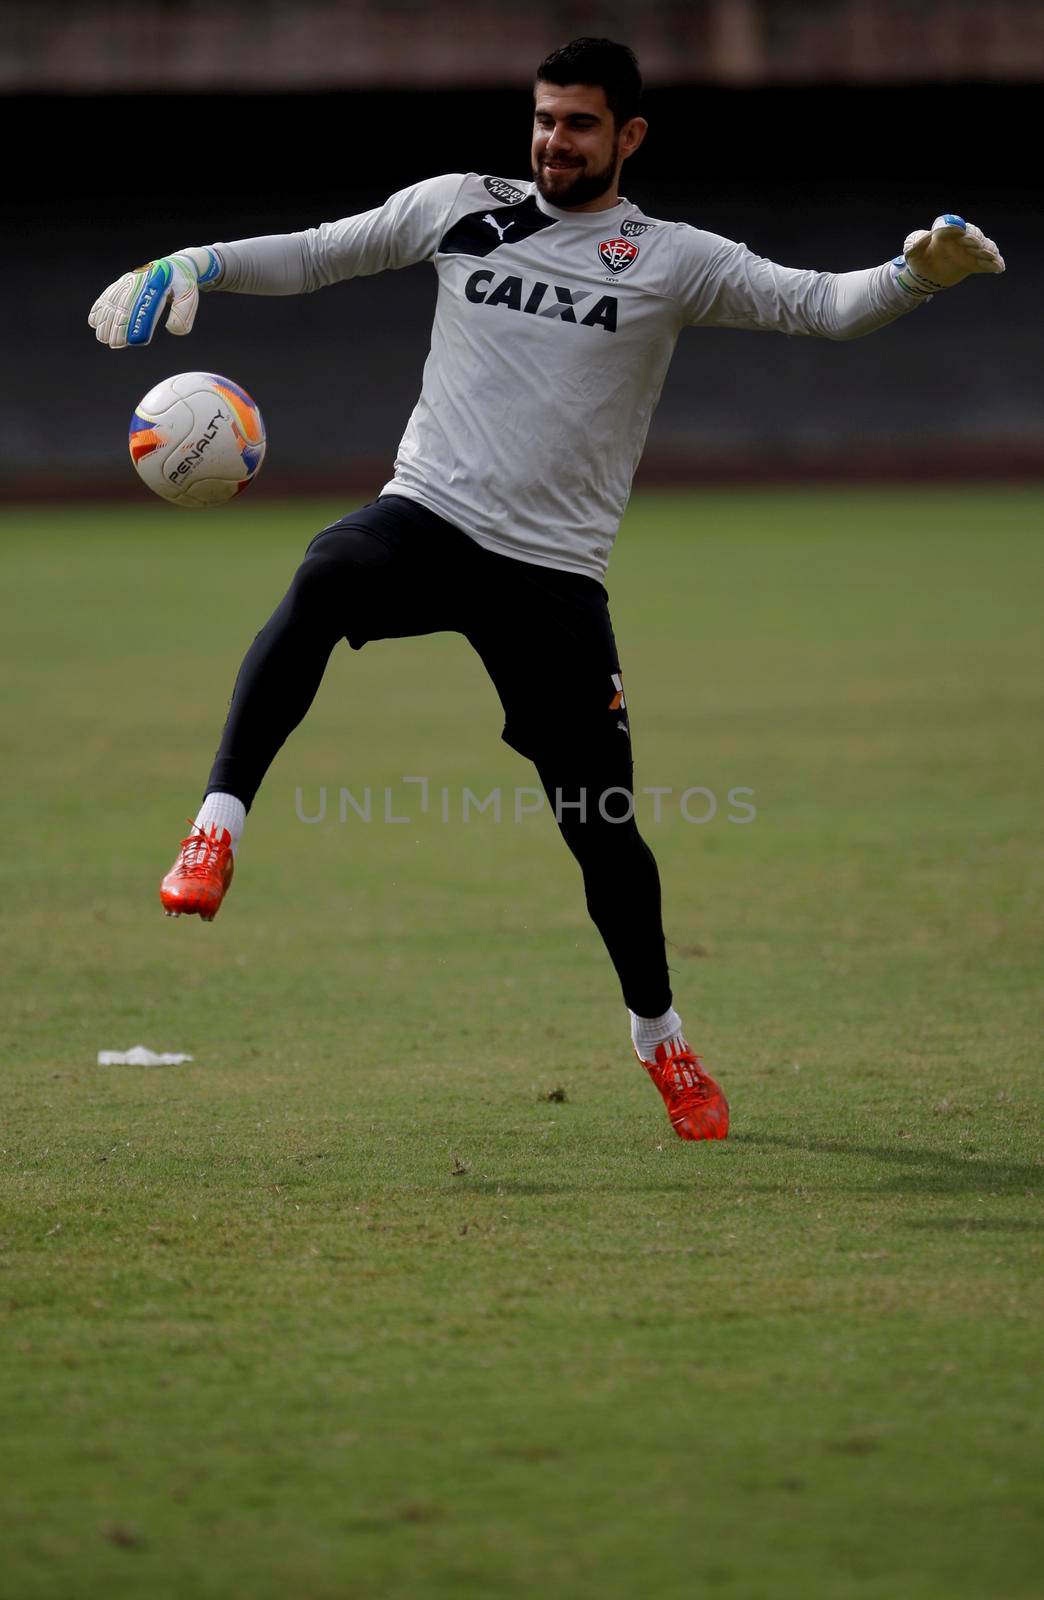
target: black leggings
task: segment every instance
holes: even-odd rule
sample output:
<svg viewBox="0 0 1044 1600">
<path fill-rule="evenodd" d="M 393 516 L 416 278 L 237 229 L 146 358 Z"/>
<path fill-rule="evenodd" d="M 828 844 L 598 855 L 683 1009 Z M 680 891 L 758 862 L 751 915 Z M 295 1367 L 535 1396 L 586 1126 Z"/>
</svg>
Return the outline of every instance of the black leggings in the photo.
<svg viewBox="0 0 1044 1600">
<path fill-rule="evenodd" d="M 207 792 L 232 793 L 249 808 L 273 757 L 312 704 L 334 645 L 345 636 L 358 648 L 369 639 L 449 630 L 462 632 L 478 651 L 505 705 L 505 740 L 533 760 L 563 836 L 582 871 L 588 910 L 608 949 L 628 1006 L 641 1016 L 659 1016 L 671 1006 L 657 866 L 634 821 L 629 719 L 613 688 L 621 681 L 604 590 L 592 580 L 489 553 L 426 510 L 396 497 L 388 497 L 338 522 L 314 539 L 282 602 L 250 646 L 241 666 Z M 583 812 L 575 803 L 584 791 Z"/>
</svg>

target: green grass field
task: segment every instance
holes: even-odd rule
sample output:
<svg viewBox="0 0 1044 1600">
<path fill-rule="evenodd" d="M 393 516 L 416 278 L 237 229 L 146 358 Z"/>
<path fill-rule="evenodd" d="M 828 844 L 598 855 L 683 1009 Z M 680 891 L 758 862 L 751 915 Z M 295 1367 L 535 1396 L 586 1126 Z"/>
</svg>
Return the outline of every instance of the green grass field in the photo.
<svg viewBox="0 0 1044 1600">
<path fill-rule="evenodd" d="M 630 1052 L 616 981 L 584 911 L 577 872 L 548 817 L 459 819 L 460 792 L 530 784 L 530 768 L 500 742 L 496 697 L 462 640 L 446 635 L 337 651 L 313 713 L 279 758 L 252 814 L 230 898 L 213 927 L 162 918 L 156 892 L 205 777 L 238 661 L 314 530 L 343 507 L 257 500 L 199 519 L 160 507 L 5 510 L 4 1048 L 0 1276 L 4 1600 L 522 1600 L 1028 1600 L 1041 1594 L 1038 1006 L 1040 582 L 1044 495 L 1027 490 L 730 493 L 636 499 L 610 577 L 642 785 L 711 788 L 722 807 L 705 826 L 638 808 L 662 870 L 678 1007 L 733 1106 L 733 1135 L 720 1147 L 681 1144 Z M 398 825 L 336 816 L 339 787 L 391 791 Z M 98 1067 L 97 1050 L 138 1044 L 195 1055 L 178 1068 Z M 421 813 L 404 773 L 448 789 L 455 814 Z M 754 790 L 755 823 L 728 822 L 731 787 Z M 295 788 L 314 811 L 322 784 L 331 795 L 324 823 L 297 820 Z"/>
</svg>

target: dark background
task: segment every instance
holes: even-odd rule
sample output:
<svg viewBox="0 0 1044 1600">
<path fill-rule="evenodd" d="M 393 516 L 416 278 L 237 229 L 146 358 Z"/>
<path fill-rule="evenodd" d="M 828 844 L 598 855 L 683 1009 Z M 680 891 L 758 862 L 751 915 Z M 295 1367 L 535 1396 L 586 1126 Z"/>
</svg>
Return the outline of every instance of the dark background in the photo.
<svg viewBox="0 0 1044 1600">
<path fill-rule="evenodd" d="M 197 367 L 227 373 L 257 397 L 269 424 L 269 487 L 379 487 L 419 387 L 435 293 L 435 273 L 426 265 L 287 299 L 213 295 L 203 300 L 195 331 L 183 344 L 160 331 L 148 350 L 113 353 L 96 344 L 85 317 L 97 293 L 130 266 L 182 245 L 302 228 L 376 205 L 397 188 L 438 172 L 471 170 L 527 178 L 531 95 L 517 88 L 343 89 L 292 94 L 11 95 L 0 107 L 5 150 L 8 247 L 0 259 L 8 382 L 0 388 L 0 485 L 9 493 L 134 491 L 126 462 L 125 425 L 135 402 L 160 376 Z M 849 345 L 709 329 L 684 333 L 648 442 L 647 481 L 761 475 L 1036 473 L 1044 462 L 1039 290 L 1044 231 L 1032 162 L 1041 99 L 1036 84 L 904 84 L 897 86 L 654 86 L 645 96 L 650 136 L 624 173 L 623 191 L 647 212 L 724 233 L 783 263 L 841 270 L 876 264 L 899 251 L 906 233 L 956 209 L 996 238 L 1010 268 L 1004 277 L 969 281 L 886 331 Z"/>
</svg>

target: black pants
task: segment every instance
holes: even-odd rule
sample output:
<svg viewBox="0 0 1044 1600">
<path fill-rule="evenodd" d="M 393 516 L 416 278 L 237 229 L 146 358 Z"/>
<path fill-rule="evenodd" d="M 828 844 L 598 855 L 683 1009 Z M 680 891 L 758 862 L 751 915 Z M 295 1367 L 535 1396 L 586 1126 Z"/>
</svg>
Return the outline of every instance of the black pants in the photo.
<svg viewBox="0 0 1044 1600">
<path fill-rule="evenodd" d="M 276 752 L 310 708 L 334 645 L 345 636 L 355 649 L 370 640 L 447 631 L 461 632 L 477 651 L 496 687 L 505 711 L 504 740 L 534 762 L 567 844 L 581 867 L 589 912 L 605 942 L 629 1007 L 642 1016 L 657 1016 L 671 1006 L 656 864 L 633 819 L 633 774 L 629 724 L 605 589 L 593 579 L 492 554 L 413 500 L 390 495 L 341 519 L 314 538 L 284 600 L 254 641 L 242 664 L 207 791 L 232 793 L 249 807 Z"/>
</svg>

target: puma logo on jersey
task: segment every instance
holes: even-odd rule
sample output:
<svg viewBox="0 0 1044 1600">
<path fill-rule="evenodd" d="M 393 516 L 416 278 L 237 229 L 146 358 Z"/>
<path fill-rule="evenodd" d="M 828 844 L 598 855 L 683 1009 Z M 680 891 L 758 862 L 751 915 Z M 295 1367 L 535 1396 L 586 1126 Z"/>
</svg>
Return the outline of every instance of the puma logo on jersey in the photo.
<svg viewBox="0 0 1044 1600">
<path fill-rule="evenodd" d="M 487 213 L 480 219 L 491 226 L 497 233 L 502 242 L 507 230 L 514 225 L 513 221 L 509 221 L 502 227 L 491 214 Z"/>
<path fill-rule="evenodd" d="M 481 269 L 471 274 L 465 283 L 464 294 L 471 303 L 495 307 L 503 306 L 511 310 L 588 327 L 600 327 L 611 334 L 617 331 L 617 298 L 603 295 L 578 318 L 577 312 L 593 297 L 593 290 L 574 289 L 537 280 L 528 280 L 516 275 L 505 275 L 493 287 L 496 273 L 489 269 Z"/>
</svg>

